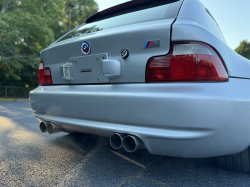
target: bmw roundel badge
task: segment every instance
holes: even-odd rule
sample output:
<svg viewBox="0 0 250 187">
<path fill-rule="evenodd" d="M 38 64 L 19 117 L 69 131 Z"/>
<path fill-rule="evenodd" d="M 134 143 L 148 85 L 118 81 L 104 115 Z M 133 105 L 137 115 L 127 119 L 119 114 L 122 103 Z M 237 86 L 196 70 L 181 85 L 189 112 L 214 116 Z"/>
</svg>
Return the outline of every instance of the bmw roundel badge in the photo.
<svg viewBox="0 0 250 187">
<path fill-rule="evenodd" d="M 87 41 L 83 41 L 85 42 L 82 42 L 81 46 L 81 50 L 83 54 L 88 55 L 90 53 L 91 49 L 90 45 Z"/>
</svg>

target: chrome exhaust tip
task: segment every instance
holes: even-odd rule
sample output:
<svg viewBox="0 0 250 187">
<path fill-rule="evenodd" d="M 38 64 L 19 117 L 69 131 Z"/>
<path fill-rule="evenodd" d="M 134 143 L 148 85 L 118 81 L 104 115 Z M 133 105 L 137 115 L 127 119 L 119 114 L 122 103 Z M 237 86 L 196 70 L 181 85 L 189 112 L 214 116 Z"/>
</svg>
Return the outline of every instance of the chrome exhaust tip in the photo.
<svg viewBox="0 0 250 187">
<path fill-rule="evenodd" d="M 47 123 L 45 122 L 41 122 L 39 126 L 40 127 L 40 131 L 43 133 L 47 132 Z"/>
<path fill-rule="evenodd" d="M 141 141 L 138 137 L 130 135 L 127 135 L 123 140 L 123 146 L 126 151 L 130 153 L 132 153 L 139 149 L 140 149 L 141 145 Z"/>
<path fill-rule="evenodd" d="M 49 134 L 53 134 L 58 133 L 63 131 L 64 130 L 60 127 L 51 122 L 48 122 L 47 126 L 47 130 Z"/>
<path fill-rule="evenodd" d="M 111 135 L 110 138 L 110 144 L 112 148 L 117 149 L 123 148 L 122 147 L 123 139 L 123 135 L 122 135 L 118 133 L 115 133 Z"/>
</svg>

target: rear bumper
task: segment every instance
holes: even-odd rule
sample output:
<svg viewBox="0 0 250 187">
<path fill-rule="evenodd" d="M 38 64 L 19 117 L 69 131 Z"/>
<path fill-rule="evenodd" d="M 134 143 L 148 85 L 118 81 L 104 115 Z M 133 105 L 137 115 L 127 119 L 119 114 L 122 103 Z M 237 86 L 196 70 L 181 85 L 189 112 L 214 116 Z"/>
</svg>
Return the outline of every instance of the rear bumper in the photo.
<svg viewBox="0 0 250 187">
<path fill-rule="evenodd" d="M 94 134 L 107 137 L 116 132 L 136 135 L 142 140 L 150 153 L 155 154 L 180 157 L 193 158 L 218 156 L 232 154 L 242 151 L 250 145 L 250 80 L 236 79 L 231 78 L 229 82 L 221 83 L 179 83 L 157 84 L 130 84 L 96 85 L 54 86 L 41 86 L 30 92 L 30 101 L 35 117 L 41 120 L 54 122 L 68 131 L 73 131 Z"/>
</svg>

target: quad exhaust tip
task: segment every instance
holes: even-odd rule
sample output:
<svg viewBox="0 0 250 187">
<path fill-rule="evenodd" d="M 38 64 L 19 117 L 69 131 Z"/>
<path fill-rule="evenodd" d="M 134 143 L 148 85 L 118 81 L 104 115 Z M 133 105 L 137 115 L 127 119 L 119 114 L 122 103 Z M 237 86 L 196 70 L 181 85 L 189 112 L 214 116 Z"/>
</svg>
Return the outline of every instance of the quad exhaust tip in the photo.
<svg viewBox="0 0 250 187">
<path fill-rule="evenodd" d="M 40 126 L 40 131 L 43 133 L 47 132 L 47 123 L 45 122 L 41 122 L 39 128 Z"/>
<path fill-rule="evenodd" d="M 50 134 L 52 134 L 60 132 L 64 131 L 62 130 L 64 129 L 60 127 L 51 122 L 41 122 L 39 126 L 40 127 L 40 131 L 43 133 L 48 132 Z"/>
<path fill-rule="evenodd" d="M 132 153 L 141 148 L 142 142 L 139 138 L 133 135 L 126 135 L 118 133 L 115 133 L 110 136 L 110 143 L 111 147 L 115 149 L 119 149 L 123 147 L 127 152 Z"/>
<path fill-rule="evenodd" d="M 47 129 L 47 130 L 49 134 L 53 134 L 58 133 L 63 131 L 64 130 L 60 127 L 51 122 L 48 122 Z"/>
<path fill-rule="evenodd" d="M 118 149 L 122 148 L 123 142 L 123 135 L 122 135 L 118 133 L 115 133 L 111 135 L 110 138 L 110 145 L 113 147 L 111 148 Z"/>
<path fill-rule="evenodd" d="M 123 140 L 123 146 L 126 151 L 130 153 L 132 153 L 141 148 L 141 141 L 138 137 L 131 135 L 127 135 Z"/>
</svg>

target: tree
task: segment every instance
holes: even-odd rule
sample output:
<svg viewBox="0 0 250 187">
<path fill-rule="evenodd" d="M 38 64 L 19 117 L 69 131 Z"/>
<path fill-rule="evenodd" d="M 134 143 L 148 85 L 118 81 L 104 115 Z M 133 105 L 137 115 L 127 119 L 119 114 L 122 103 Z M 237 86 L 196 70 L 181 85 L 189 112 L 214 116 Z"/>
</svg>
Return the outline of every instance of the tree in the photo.
<svg viewBox="0 0 250 187">
<path fill-rule="evenodd" d="M 249 59 L 250 61 L 250 42 L 246 41 L 248 40 L 244 40 L 240 43 L 239 48 L 238 46 L 235 50 L 236 52 L 244 57 Z"/>
<path fill-rule="evenodd" d="M 72 9 L 71 14 L 71 29 L 72 29 L 84 23 L 87 19 L 89 17 L 94 14 L 98 11 L 98 7 L 97 3 L 93 0 L 74 0 L 75 4 L 76 3 L 74 8 Z M 59 24 L 55 24 L 51 25 L 54 31 L 56 41 L 58 39 L 66 33 L 68 32 L 67 25 L 68 27 L 68 3 L 72 1 L 70 0 L 66 0 L 64 5 L 63 14 L 64 15 L 63 19 L 60 19 Z"/>
<path fill-rule="evenodd" d="M 40 59 L 39 54 L 41 50 L 49 46 L 53 42 L 67 32 L 67 11 L 66 0 L 0 0 L 0 69 L 0 85 L 27 86 L 34 87 L 38 85 L 38 67 Z M 86 20 L 86 17 L 96 12 L 98 8 L 94 0 L 77 0 L 77 6 L 72 11 L 73 16 L 72 17 L 73 26 L 77 26 Z"/>
</svg>

